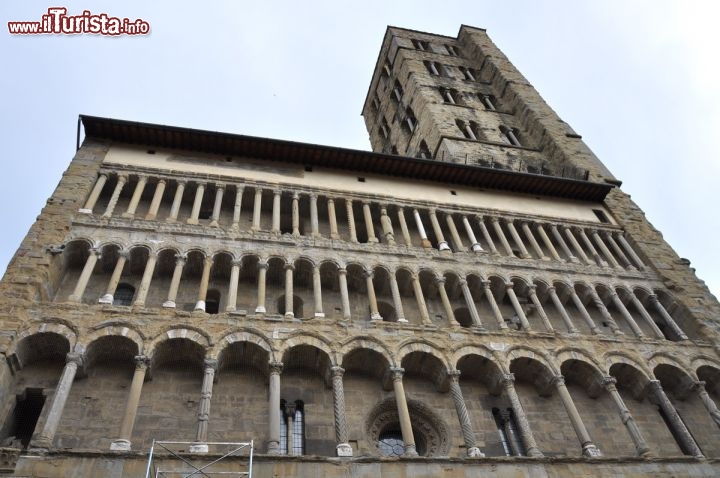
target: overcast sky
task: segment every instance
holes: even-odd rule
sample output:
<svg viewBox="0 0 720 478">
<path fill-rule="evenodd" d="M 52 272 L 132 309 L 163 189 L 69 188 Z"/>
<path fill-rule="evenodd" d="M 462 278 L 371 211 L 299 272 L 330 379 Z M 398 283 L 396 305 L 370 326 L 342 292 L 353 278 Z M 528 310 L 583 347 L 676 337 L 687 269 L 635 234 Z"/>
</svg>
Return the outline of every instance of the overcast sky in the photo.
<svg viewBox="0 0 720 478">
<path fill-rule="evenodd" d="M 455 36 L 462 23 L 487 29 L 490 36 L 564 120 L 574 128 L 615 175 L 681 257 L 687 257 L 716 295 L 720 295 L 720 266 L 718 214 L 720 167 L 717 144 L 720 128 L 720 92 L 718 58 L 720 43 L 720 3 L 711 1 L 476 1 L 250 2 L 71 1 L 46 3 L 35 1 L 0 2 L 0 136 L 4 174 L 0 175 L 0 208 L 4 218 L 0 241 L 0 271 L 5 267 L 74 155 L 77 115 L 85 114 L 369 150 L 369 141 L 360 112 L 387 24 Z M 49 7 L 62 3 L 72 15 L 83 10 L 150 22 L 150 35 L 113 38 L 93 35 L 69 36 L 12 36 L 7 32 L 6 21 L 39 20 Z"/>
</svg>

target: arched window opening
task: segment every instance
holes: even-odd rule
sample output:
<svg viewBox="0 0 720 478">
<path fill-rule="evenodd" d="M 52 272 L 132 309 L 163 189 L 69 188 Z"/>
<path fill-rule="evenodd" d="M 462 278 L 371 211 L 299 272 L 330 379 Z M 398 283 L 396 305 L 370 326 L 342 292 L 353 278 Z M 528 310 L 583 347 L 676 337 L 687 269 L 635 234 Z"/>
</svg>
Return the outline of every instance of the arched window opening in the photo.
<svg viewBox="0 0 720 478">
<path fill-rule="evenodd" d="M 220 301 L 221 295 L 219 291 L 215 289 L 211 289 L 207 291 L 205 305 L 205 312 L 209 314 L 217 314 L 219 311 Z"/>
<path fill-rule="evenodd" d="M 305 432 L 305 424 L 304 403 L 300 399 L 290 403 L 283 399 L 279 410 L 280 416 L 280 453 L 282 454 L 299 456 L 304 454 L 306 449 Z"/>
<path fill-rule="evenodd" d="M 516 419 L 512 407 L 505 410 L 501 410 L 493 407 L 492 412 L 504 452 L 506 456 L 526 456 L 526 451 L 519 437 Z"/>
<path fill-rule="evenodd" d="M 26 388 L 23 393 L 17 395 L 15 408 L 10 419 L 11 423 L 5 425 L 8 429 L 8 438 L 5 440 L 9 446 L 15 447 L 19 445 L 24 449 L 28 447 L 45 402 L 45 397 L 41 389 L 37 388 Z"/>
<path fill-rule="evenodd" d="M 117 287 L 114 294 L 113 299 L 113 305 L 120 306 L 131 306 L 135 293 L 135 289 L 132 285 L 125 283 L 120 283 Z"/>
</svg>

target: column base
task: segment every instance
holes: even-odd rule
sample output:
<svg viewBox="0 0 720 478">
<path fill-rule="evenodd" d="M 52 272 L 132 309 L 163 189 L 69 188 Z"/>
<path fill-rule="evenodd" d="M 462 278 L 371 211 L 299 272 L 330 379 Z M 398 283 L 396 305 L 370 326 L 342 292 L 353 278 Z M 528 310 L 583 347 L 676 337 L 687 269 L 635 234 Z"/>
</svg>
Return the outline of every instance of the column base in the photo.
<svg viewBox="0 0 720 478">
<path fill-rule="evenodd" d="M 597 446 L 591 443 L 584 446 L 583 445 L 583 450 L 582 452 L 583 456 L 594 458 L 592 457 L 601 457 L 603 456 L 601 452 L 597 447 Z"/>
<path fill-rule="evenodd" d="M 236 307 L 234 306 L 227 306 L 225 310 L 227 312 L 234 312 L 236 311 Z"/>
<path fill-rule="evenodd" d="M 82 208 L 78 210 L 78 213 L 87 214 L 92 214 L 92 209 Z"/>
<path fill-rule="evenodd" d="M 378 313 L 372 313 L 370 317 L 370 320 L 373 321 L 381 321 L 383 320 L 382 316 Z"/>
<path fill-rule="evenodd" d="M 156 218 L 156 214 L 147 214 L 144 219 L 147 220 L 155 220 Z"/>
<path fill-rule="evenodd" d="M 295 317 L 293 312 L 287 312 L 284 314 L 284 318 L 289 319 L 294 319 Z"/>
<path fill-rule="evenodd" d="M 198 443 L 200 442 L 192 444 L 189 448 L 189 452 L 192 453 L 199 453 L 197 454 L 204 453 L 208 453 L 208 445 L 205 443 Z"/>
<path fill-rule="evenodd" d="M 278 455 L 280 454 L 280 450 L 279 443 L 276 441 L 269 441 L 267 445 L 267 454 L 274 455 Z"/>
<path fill-rule="evenodd" d="M 199 221 L 196 219 L 191 218 L 187 219 L 186 223 L 190 225 L 195 225 L 199 224 Z"/>
<path fill-rule="evenodd" d="M 134 218 L 134 213 L 130 213 L 124 212 L 126 213 L 122 213 L 121 216 L 123 218 L 130 219 Z"/>
<path fill-rule="evenodd" d="M 470 458 L 482 458 L 486 456 L 481 452 L 479 448 L 474 446 L 467 449 L 466 455 Z"/>
<path fill-rule="evenodd" d="M 473 252 L 484 252 L 484 251 L 480 244 L 478 243 L 474 243 L 471 247 Z"/>
<path fill-rule="evenodd" d="M 347 443 L 341 443 L 336 446 L 336 453 L 338 457 L 352 457 L 353 455 L 353 451 L 351 446 Z"/>
<path fill-rule="evenodd" d="M 167 223 L 174 223 L 178 220 L 177 219 L 172 217 L 168 217 L 165 221 Z"/>
<path fill-rule="evenodd" d="M 368 239 L 368 243 L 379 243 L 379 239 L 378 241 L 377 237 L 371 237 L 369 238 Z"/>
<path fill-rule="evenodd" d="M 415 444 L 406 444 L 404 448 L 404 455 L 402 456 L 409 457 L 415 457 L 419 456 L 417 452 Z"/>
<path fill-rule="evenodd" d="M 104 294 L 103 296 L 98 299 L 98 303 L 107 304 L 112 304 L 114 300 L 114 298 L 112 294 Z"/>
<path fill-rule="evenodd" d="M 399 318 L 397 321 L 397 322 L 402 323 L 408 323 L 408 320 L 404 318 Z"/>
<path fill-rule="evenodd" d="M 322 312 L 315 312 L 314 315 L 315 318 L 325 318 L 325 314 Z"/>
<path fill-rule="evenodd" d="M 421 241 L 421 244 L 423 248 L 428 249 L 432 249 L 432 245 L 430 241 L 428 239 L 424 239 L 424 237 Z"/>
<path fill-rule="evenodd" d="M 198 300 L 194 308 L 194 311 L 200 311 L 205 312 L 205 301 L 203 300 Z"/>
<path fill-rule="evenodd" d="M 217 220 L 212 220 L 209 225 L 211 227 L 219 227 L 219 224 Z"/>
<path fill-rule="evenodd" d="M 30 451 L 42 453 L 47 452 L 51 448 L 52 444 L 51 440 L 47 438 L 43 437 L 39 437 L 30 441 L 29 447 Z"/>
<path fill-rule="evenodd" d="M 110 450 L 113 451 L 130 451 L 131 449 L 131 443 L 129 440 L 123 439 L 117 439 L 112 442 L 110 446 Z"/>
<path fill-rule="evenodd" d="M 266 312 L 266 308 L 263 306 L 258 306 L 257 308 L 256 306 L 255 313 L 258 314 L 265 314 Z"/>
<path fill-rule="evenodd" d="M 534 447 L 528 450 L 528 456 L 534 458 L 543 458 L 544 454 L 538 449 Z"/>
<path fill-rule="evenodd" d="M 175 308 L 176 306 L 176 305 L 175 301 L 167 300 L 169 301 L 165 301 L 162 305 L 163 308 Z"/>
</svg>

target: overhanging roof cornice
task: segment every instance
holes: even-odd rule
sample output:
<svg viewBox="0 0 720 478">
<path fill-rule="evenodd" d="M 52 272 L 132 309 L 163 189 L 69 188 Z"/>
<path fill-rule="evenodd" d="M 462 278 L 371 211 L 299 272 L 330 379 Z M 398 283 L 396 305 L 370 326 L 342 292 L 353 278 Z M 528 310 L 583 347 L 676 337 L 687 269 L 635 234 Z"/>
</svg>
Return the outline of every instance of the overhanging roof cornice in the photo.
<svg viewBox="0 0 720 478">
<path fill-rule="evenodd" d="M 597 202 L 601 202 L 613 186 L 609 184 L 534 174 L 392 155 L 320 145 L 209 131 L 83 115 L 79 116 L 87 136 L 116 143 L 192 151 L 201 153 L 249 157 L 278 162 L 298 164 L 342 170 L 445 183 L 477 188 L 490 189 Z"/>
</svg>

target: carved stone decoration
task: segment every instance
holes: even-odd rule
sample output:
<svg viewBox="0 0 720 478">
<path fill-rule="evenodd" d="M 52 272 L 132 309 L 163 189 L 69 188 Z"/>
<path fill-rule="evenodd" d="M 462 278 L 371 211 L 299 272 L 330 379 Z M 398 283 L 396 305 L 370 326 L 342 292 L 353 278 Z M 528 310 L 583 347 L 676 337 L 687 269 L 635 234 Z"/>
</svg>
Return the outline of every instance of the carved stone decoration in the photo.
<svg viewBox="0 0 720 478">
<path fill-rule="evenodd" d="M 430 407 L 416 400 L 409 400 L 408 404 L 416 442 L 416 446 L 420 443 L 424 444 L 424 448 L 418 448 L 418 452 L 421 456 L 436 457 L 448 456 L 450 444 L 448 439 L 449 435 L 447 425 Z M 394 427 L 399 428 L 399 419 L 395 399 L 391 397 L 378 403 L 370 412 L 366 421 L 366 435 L 370 443 L 369 449 L 377 448 L 380 435 L 389 428 Z"/>
</svg>

